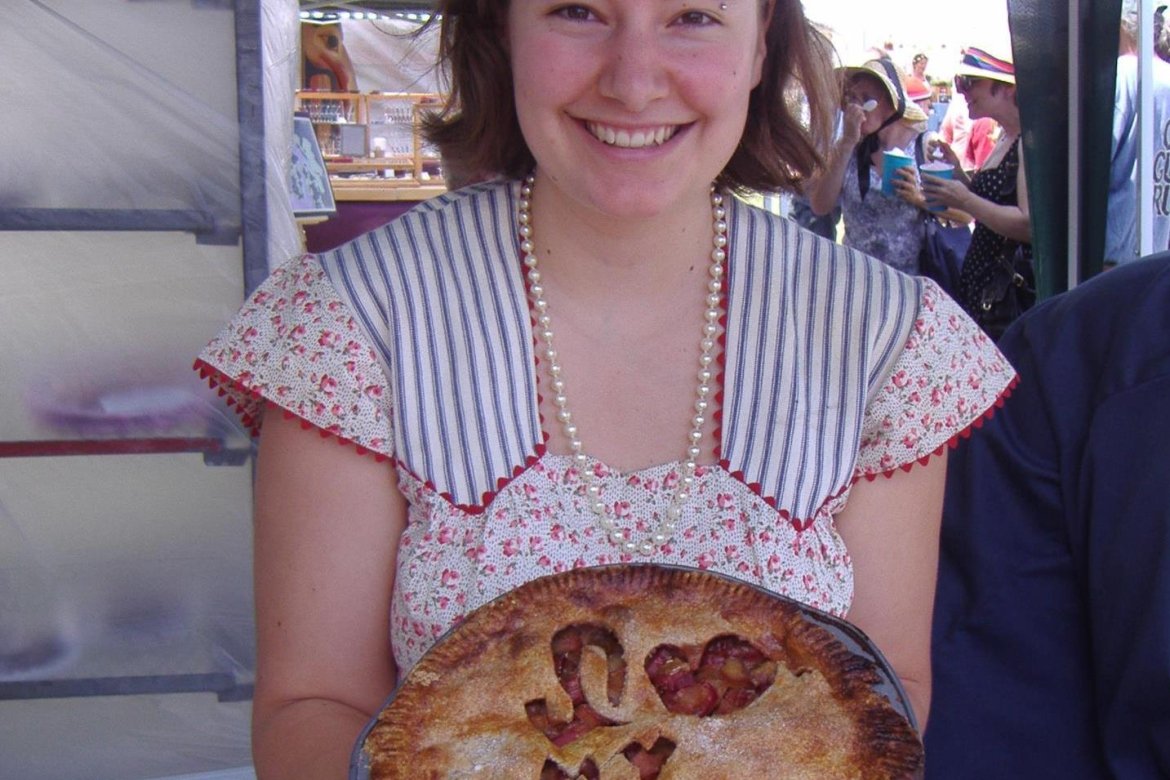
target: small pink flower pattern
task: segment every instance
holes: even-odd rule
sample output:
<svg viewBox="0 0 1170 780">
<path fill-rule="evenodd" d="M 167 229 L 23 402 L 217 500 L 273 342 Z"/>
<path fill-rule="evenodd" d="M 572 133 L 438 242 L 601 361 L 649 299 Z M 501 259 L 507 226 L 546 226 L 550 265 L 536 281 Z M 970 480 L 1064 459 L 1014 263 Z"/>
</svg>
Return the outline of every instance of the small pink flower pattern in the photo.
<svg viewBox="0 0 1170 780">
<path fill-rule="evenodd" d="M 961 312 L 957 304 L 940 291 L 933 282 L 926 283 L 920 311 L 904 351 L 886 384 L 870 399 L 854 478 L 873 478 L 907 464 L 919 462 L 956 440 L 956 436 L 996 407 L 1015 380 L 1015 371 L 988 337 Z"/>
<path fill-rule="evenodd" d="M 581 485 L 567 456 L 545 455 L 496 495 L 482 516 L 467 513 L 442 500 L 417 479 L 407 476 L 400 482 L 412 506 L 426 511 L 413 512 L 404 536 L 392 609 L 392 637 L 399 668 L 410 669 L 430 646 L 433 630 L 445 631 L 473 609 L 535 577 L 585 566 L 648 560 L 659 563 L 694 566 L 737 576 L 831 613 L 844 616 L 852 597 L 852 572 L 844 545 L 834 526 L 831 512 L 840 508 L 841 501 L 824 507 L 805 530 L 800 531 L 720 466 L 700 467 L 691 499 L 679 521 L 674 539 L 648 559 L 622 554 L 611 545 L 582 499 Z M 640 540 L 655 526 L 674 493 L 679 464 L 668 464 L 624 476 L 595 464 L 604 500 L 622 529 L 643 529 L 633 534 Z M 446 599 L 455 580 L 467 598 L 460 604 Z"/>
<path fill-rule="evenodd" d="M 382 456 L 392 456 L 392 441 L 388 410 L 382 396 L 386 383 L 381 366 L 349 310 L 339 299 L 314 255 L 302 255 L 273 272 L 243 307 L 233 322 L 204 349 L 197 363 L 229 398 L 256 433 L 265 399 L 323 430 Z"/>
</svg>

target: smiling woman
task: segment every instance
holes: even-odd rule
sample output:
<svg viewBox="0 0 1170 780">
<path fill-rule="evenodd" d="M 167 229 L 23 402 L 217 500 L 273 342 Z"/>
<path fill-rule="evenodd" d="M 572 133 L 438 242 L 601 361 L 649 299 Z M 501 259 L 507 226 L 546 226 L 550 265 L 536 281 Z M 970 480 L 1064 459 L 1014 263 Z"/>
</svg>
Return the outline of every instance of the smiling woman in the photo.
<svg viewBox="0 0 1170 780">
<path fill-rule="evenodd" d="M 301 257 L 277 270 L 199 360 L 260 434 L 255 533 L 258 648 L 254 743 L 260 776 L 337 777 L 362 726 L 439 638 L 477 607 L 547 573 L 589 566 L 644 561 L 715 570 L 852 621 L 879 646 L 904 684 L 921 725 L 929 708 L 929 632 L 946 445 L 978 421 L 1012 382 L 1013 372 L 983 335 L 937 288 L 732 198 L 734 190 L 794 190 L 819 168 L 831 133 L 835 85 L 827 42 L 804 18 L 799 0 L 448 0 L 442 3 L 441 55 L 451 74 L 450 102 L 426 127 L 448 166 L 479 182 L 435 199 L 330 253 Z M 801 97 L 812 117 L 807 129 L 798 118 Z M 306 427 L 355 446 L 334 447 Z"/>
<path fill-rule="evenodd" d="M 756 14 L 766 53 L 758 85 L 748 96 L 753 116 L 761 120 L 740 130 L 744 134 L 726 170 L 720 173 L 720 183 L 763 190 L 792 185 L 813 170 L 818 149 L 826 148 L 832 133 L 833 91 L 828 42 L 810 27 L 796 3 L 784 2 L 774 5 L 751 0 L 706 3 L 705 10 L 678 2 L 654 6 L 655 13 L 681 16 L 670 28 L 674 41 L 684 40 L 686 29 L 706 26 L 725 27 L 730 13 L 739 26 Z M 429 123 L 429 136 L 441 146 L 447 167 L 519 178 L 532 168 L 535 161 L 522 134 L 515 108 L 521 102 L 514 93 L 514 76 L 537 78 L 558 62 L 537 59 L 514 42 L 503 45 L 509 5 L 501 3 L 478 3 L 454 0 L 444 4 L 445 12 L 464 23 L 445 25 L 440 43 L 440 57 L 450 67 L 452 95 L 447 112 Z M 544 3 L 542 12 L 559 16 L 566 25 L 573 16 L 602 25 L 604 7 Z M 792 90 L 802 90 L 807 100 L 811 121 L 805 130 L 792 110 Z M 535 3 L 516 3 L 510 14 L 540 13 Z M 712 74 L 726 92 L 733 74 L 727 70 Z M 620 54 L 625 61 L 640 54 L 637 48 Z M 714 34 L 691 29 L 690 37 Z M 757 41 L 747 39 L 751 52 Z M 503 111 L 498 122 L 492 114 Z"/>
<path fill-rule="evenodd" d="M 717 178 L 736 149 L 746 121 L 750 91 L 760 82 L 764 51 L 765 21 L 756 0 L 735 0 L 721 5 L 711 0 L 695 5 L 598 3 L 595 8 L 538 0 L 517 0 L 509 5 L 508 25 L 517 114 L 524 140 L 538 161 L 539 207 L 549 214 L 582 207 L 617 220 L 641 219 L 659 214 L 689 217 L 706 203 L 709 184 Z M 634 136 L 642 141 L 636 147 L 628 143 Z"/>
</svg>

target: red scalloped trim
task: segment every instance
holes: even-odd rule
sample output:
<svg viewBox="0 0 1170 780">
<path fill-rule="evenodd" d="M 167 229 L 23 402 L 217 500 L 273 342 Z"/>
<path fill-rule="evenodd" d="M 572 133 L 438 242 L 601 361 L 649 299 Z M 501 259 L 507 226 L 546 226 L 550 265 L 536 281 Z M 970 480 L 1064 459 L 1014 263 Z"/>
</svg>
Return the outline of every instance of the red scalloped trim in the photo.
<svg viewBox="0 0 1170 780">
<path fill-rule="evenodd" d="M 909 472 L 915 464 L 927 465 L 933 456 L 942 454 L 947 448 L 954 449 L 959 445 L 961 439 L 968 439 L 974 430 L 982 427 L 984 423 L 993 417 L 997 409 L 1002 408 L 1005 402 L 1019 383 L 1020 379 L 1018 373 L 997 396 L 995 401 L 980 415 L 968 425 L 933 450 L 908 463 L 901 464 L 885 471 L 868 472 L 855 475 L 850 484 L 854 484 L 862 479 L 869 481 L 875 481 L 879 476 L 889 478 L 893 476 L 899 471 Z"/>
<path fill-rule="evenodd" d="M 536 444 L 535 454 L 526 457 L 524 464 L 515 466 L 510 476 L 498 478 L 496 489 L 492 491 L 485 491 L 482 495 L 480 504 L 460 504 L 450 492 L 440 492 L 433 482 L 423 479 L 398 459 L 394 459 L 395 465 L 429 490 L 439 496 L 454 508 L 466 514 L 478 516 L 484 514 L 488 505 L 512 482 L 530 469 L 545 455 L 545 446 Z"/>
<path fill-rule="evenodd" d="M 324 429 L 281 405 L 201 359 L 197 358 L 192 366 L 218 395 L 225 398 L 226 404 L 236 412 L 253 437 L 259 435 L 261 421 L 243 408 L 237 400 L 227 392 L 229 388 L 237 394 L 251 398 L 262 406 L 280 410 L 285 419 L 298 419 L 303 430 L 316 429 L 324 439 L 331 437 L 337 440 L 339 445 L 350 445 L 360 455 L 372 455 L 377 462 L 389 461 L 396 466 L 401 465 L 398 459 L 370 449 L 332 430 Z"/>
<path fill-rule="evenodd" d="M 266 399 L 257 391 L 241 383 L 200 358 L 195 359 L 192 368 L 199 373 L 200 377 L 208 382 L 209 387 L 217 392 L 218 396 L 225 398 L 226 405 L 235 411 L 244 425 L 252 436 L 258 436 L 260 428 L 260 421 L 247 412 L 239 403 L 236 398 L 229 394 L 228 387 L 240 395 L 250 397 L 259 403 L 263 403 Z"/>
<path fill-rule="evenodd" d="M 469 515 L 482 515 L 493 499 L 509 484 L 533 466 L 544 454 L 546 449 L 543 444 L 536 445 L 535 454 L 528 456 L 524 464 L 515 466 L 510 477 L 499 477 L 495 491 L 484 491 L 480 504 L 460 504 L 451 493 L 439 490 L 433 482 L 423 479 L 406 465 L 401 459 L 376 452 L 334 431 L 326 430 L 266 397 L 254 389 L 247 386 L 201 359 L 196 359 L 193 367 L 221 397 L 225 397 L 229 407 L 233 407 L 253 436 L 259 436 L 261 422 L 244 410 L 228 392 L 228 388 L 265 406 L 279 410 L 286 419 L 297 419 L 304 430 L 316 429 L 323 438 L 333 437 L 339 444 L 351 446 L 360 455 L 372 455 L 377 462 L 388 461 L 444 500 L 454 508 Z"/>
<path fill-rule="evenodd" d="M 730 249 L 733 244 L 732 220 L 726 219 L 727 225 L 723 281 L 719 304 L 721 314 L 718 320 L 721 329 L 717 340 L 719 351 L 716 361 L 718 368 L 716 375 L 716 390 L 713 398 L 716 408 L 712 416 L 715 423 L 713 434 L 714 442 L 712 453 L 718 463 L 722 463 L 722 433 L 724 392 L 726 372 L 726 342 L 728 322 L 727 300 L 731 285 L 732 255 Z M 731 216 L 729 207 L 727 216 Z M 734 203 L 732 208 L 739 208 Z"/>
<path fill-rule="evenodd" d="M 880 476 L 890 478 L 900 471 L 909 472 L 915 464 L 927 465 L 932 457 L 941 454 L 948 448 L 955 449 L 961 440 L 969 438 L 973 430 L 980 427 L 994 416 L 996 410 L 1001 408 L 1019 382 L 1018 374 L 981 415 L 934 450 L 907 463 L 901 464 L 885 471 L 857 474 L 844 486 L 825 500 L 822 505 L 834 501 L 860 480 L 874 481 Z M 748 483 L 743 471 L 732 471 L 730 462 L 725 459 L 720 459 L 719 464 L 730 476 L 745 485 L 749 490 L 777 512 L 778 516 L 790 523 L 797 532 L 802 532 L 811 526 L 819 511 L 808 518 L 794 518 L 788 510 L 779 507 L 777 497 L 764 493 L 760 483 Z"/>
<path fill-rule="evenodd" d="M 813 523 L 819 512 L 815 512 L 808 518 L 795 518 L 787 509 L 781 508 L 776 497 L 763 492 L 763 487 L 758 483 L 748 483 L 743 471 L 733 471 L 728 460 L 720 460 L 719 465 L 734 479 L 740 482 L 775 511 L 779 517 L 789 522 L 797 533 L 807 530 Z M 825 500 L 822 505 L 833 501 L 847 490 L 854 483 L 850 482 Z"/>
</svg>

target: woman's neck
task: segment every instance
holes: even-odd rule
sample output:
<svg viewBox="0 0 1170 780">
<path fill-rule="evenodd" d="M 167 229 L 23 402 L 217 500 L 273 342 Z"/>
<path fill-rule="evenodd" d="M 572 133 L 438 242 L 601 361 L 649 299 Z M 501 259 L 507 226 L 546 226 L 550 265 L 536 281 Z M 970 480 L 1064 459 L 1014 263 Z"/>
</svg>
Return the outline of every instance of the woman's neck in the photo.
<svg viewBox="0 0 1170 780">
<path fill-rule="evenodd" d="M 1021 123 L 1018 108 L 1011 110 L 1004 110 L 1003 116 L 993 117 L 1001 127 L 1002 132 L 1001 137 L 1008 137 L 1013 140 L 1020 135 L 1021 129 Z"/>
<path fill-rule="evenodd" d="M 705 192 L 649 217 L 623 219 L 590 207 L 567 197 L 554 186 L 538 179 L 532 198 L 533 241 L 542 267 L 552 272 L 560 283 L 586 294 L 589 290 L 615 292 L 614 285 L 626 285 L 633 289 L 651 289 L 679 278 L 679 268 L 702 267 L 710 250 L 712 217 L 709 195 Z"/>
</svg>

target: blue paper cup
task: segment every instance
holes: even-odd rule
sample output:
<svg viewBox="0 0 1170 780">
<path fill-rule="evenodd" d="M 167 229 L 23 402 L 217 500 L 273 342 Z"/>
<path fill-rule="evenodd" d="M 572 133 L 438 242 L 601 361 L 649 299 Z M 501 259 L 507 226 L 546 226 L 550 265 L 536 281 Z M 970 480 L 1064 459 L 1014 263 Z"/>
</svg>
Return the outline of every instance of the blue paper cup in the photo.
<svg viewBox="0 0 1170 780">
<path fill-rule="evenodd" d="M 898 169 L 914 165 L 914 159 L 901 151 L 883 151 L 883 166 L 881 190 L 883 194 L 890 195 L 897 194 L 894 188 L 895 174 Z"/>
<path fill-rule="evenodd" d="M 953 179 L 953 166 L 944 162 L 931 162 L 923 165 L 919 168 L 921 173 L 935 176 L 946 179 Z M 929 210 L 933 212 L 942 212 L 946 210 L 946 206 L 937 204 L 933 205 L 928 199 L 927 203 Z"/>
</svg>

